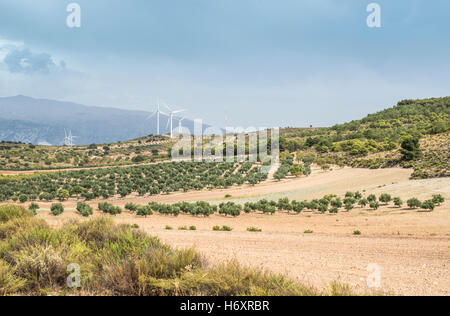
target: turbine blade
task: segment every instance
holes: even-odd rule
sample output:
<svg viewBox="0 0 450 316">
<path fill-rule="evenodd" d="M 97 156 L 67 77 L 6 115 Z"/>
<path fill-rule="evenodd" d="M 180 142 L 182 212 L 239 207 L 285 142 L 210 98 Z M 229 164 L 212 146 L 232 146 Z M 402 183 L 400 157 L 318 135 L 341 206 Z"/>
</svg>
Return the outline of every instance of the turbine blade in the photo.
<svg viewBox="0 0 450 316">
<path fill-rule="evenodd" d="M 148 120 L 153 117 L 158 113 L 156 111 L 154 112 L 145 119 Z"/>
</svg>

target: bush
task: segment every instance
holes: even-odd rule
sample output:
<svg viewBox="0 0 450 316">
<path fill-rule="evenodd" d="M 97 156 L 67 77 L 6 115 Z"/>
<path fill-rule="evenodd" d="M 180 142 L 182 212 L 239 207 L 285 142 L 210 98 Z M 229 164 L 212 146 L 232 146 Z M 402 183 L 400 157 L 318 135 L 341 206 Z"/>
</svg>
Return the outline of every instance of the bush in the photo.
<svg viewBox="0 0 450 316">
<path fill-rule="evenodd" d="M 104 202 L 106 203 L 99 203 L 98 205 L 98 209 L 103 212 L 106 213 L 113 215 L 117 215 L 122 213 L 122 209 L 120 207 Z"/>
<path fill-rule="evenodd" d="M 193 231 L 197 230 L 196 226 L 191 226 L 190 225 L 189 230 Z"/>
<path fill-rule="evenodd" d="M 446 202 L 445 201 L 444 197 L 440 194 L 436 194 L 438 195 L 433 195 L 432 202 L 433 200 L 434 204 L 438 205 L 439 207 L 442 203 Z"/>
<path fill-rule="evenodd" d="M 433 211 L 435 208 L 435 202 L 434 204 L 433 200 L 428 200 L 424 201 L 421 205 L 421 209 L 422 207 L 423 209 Z"/>
<path fill-rule="evenodd" d="M 394 205 L 398 207 L 401 207 L 403 205 L 403 201 L 400 199 L 402 198 L 396 197 L 392 200 L 394 201 Z"/>
<path fill-rule="evenodd" d="M 262 232 L 262 229 L 254 227 L 250 227 L 246 229 L 248 230 L 246 231 L 253 232 Z"/>
<path fill-rule="evenodd" d="M 173 228 L 171 226 L 167 225 L 165 227 L 166 230 L 172 230 Z"/>
<path fill-rule="evenodd" d="M 361 235 L 362 234 L 361 231 L 357 230 L 356 230 L 352 233 L 355 235 Z"/>
<path fill-rule="evenodd" d="M 339 210 L 337 207 L 333 207 L 329 209 L 329 213 L 332 214 L 336 214 L 340 211 Z"/>
<path fill-rule="evenodd" d="M 378 202 L 370 202 L 369 206 L 370 206 L 371 209 L 377 210 L 379 207 L 380 206 Z"/>
<path fill-rule="evenodd" d="M 62 204 L 60 203 L 53 203 L 51 206 L 51 211 L 54 216 L 58 216 L 60 215 L 64 212 L 64 208 Z"/>
<path fill-rule="evenodd" d="M 408 200 L 407 199 L 407 203 L 408 207 L 409 207 L 413 209 L 421 207 L 421 201 L 416 198 L 412 198 Z"/>
<path fill-rule="evenodd" d="M 76 210 L 84 217 L 88 217 L 92 215 L 93 213 L 93 208 L 91 207 L 87 204 L 82 202 L 78 202 L 77 205 Z"/>
<path fill-rule="evenodd" d="M 231 227 L 227 226 L 221 226 L 223 227 L 218 226 L 214 226 L 213 229 L 213 231 L 232 231 L 233 229 Z"/>
<path fill-rule="evenodd" d="M 34 215 L 35 215 L 38 213 L 36 212 L 39 208 L 40 210 L 40 208 L 38 204 L 34 202 L 32 202 L 29 206 L 28 210 L 29 209 L 33 214 Z"/>
<path fill-rule="evenodd" d="M 9 204 L 8 205 L 4 205 L 0 206 L 0 223 L 5 223 L 12 219 L 19 219 L 28 218 L 33 216 L 32 212 L 31 212 L 20 206 Z"/>
<path fill-rule="evenodd" d="M 242 206 L 240 205 L 238 205 L 233 202 L 229 202 L 225 203 L 221 203 L 219 206 L 219 214 L 230 215 L 234 217 L 239 216 L 242 210 Z"/>
<path fill-rule="evenodd" d="M 369 203 L 367 199 L 363 198 L 361 198 L 358 202 L 359 205 L 363 208 Z"/>
<path fill-rule="evenodd" d="M 28 196 L 24 194 L 20 194 L 22 195 L 19 195 L 18 200 L 19 198 L 20 203 L 26 203 L 24 202 L 28 201 Z"/>
<path fill-rule="evenodd" d="M 304 234 L 311 234 L 314 232 L 311 230 L 306 230 L 305 229 Z"/>
<path fill-rule="evenodd" d="M 386 194 L 381 194 L 380 198 L 379 196 L 379 201 L 383 203 L 388 204 L 392 199 L 391 195 L 384 193 Z"/>
</svg>

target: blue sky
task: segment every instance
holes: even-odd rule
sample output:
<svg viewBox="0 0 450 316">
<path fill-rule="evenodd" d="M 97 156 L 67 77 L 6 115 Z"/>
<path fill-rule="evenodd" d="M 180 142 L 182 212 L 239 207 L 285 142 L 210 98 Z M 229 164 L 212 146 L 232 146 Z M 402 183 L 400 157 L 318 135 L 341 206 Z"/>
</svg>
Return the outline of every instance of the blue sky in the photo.
<svg viewBox="0 0 450 316">
<path fill-rule="evenodd" d="M 368 28 L 366 6 L 373 1 L 355 0 L 162 0 L 94 0 L 67 1 L 63 0 L 0 0 L 0 96 L 23 94 L 35 97 L 72 101 L 84 104 L 135 109 L 153 110 L 158 96 L 172 106 L 190 109 L 187 115 L 220 126 L 228 125 L 249 126 L 324 126 L 359 118 L 367 114 L 393 105 L 400 99 L 450 95 L 450 18 L 450 2 L 445 0 L 402 0 L 376 1 L 381 7 L 381 28 Z M 81 28 L 73 29 L 66 27 L 66 5 L 76 1 L 81 7 Z"/>
</svg>

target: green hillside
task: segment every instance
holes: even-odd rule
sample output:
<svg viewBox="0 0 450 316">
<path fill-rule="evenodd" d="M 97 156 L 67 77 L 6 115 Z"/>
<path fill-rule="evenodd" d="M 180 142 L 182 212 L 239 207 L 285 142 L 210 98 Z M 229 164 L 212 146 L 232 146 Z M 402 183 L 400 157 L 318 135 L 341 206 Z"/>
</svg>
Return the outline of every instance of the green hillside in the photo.
<svg viewBox="0 0 450 316">
<path fill-rule="evenodd" d="M 316 162 L 325 167 L 329 164 L 348 165 L 355 167 L 362 167 L 375 168 L 396 166 L 413 167 L 415 170 L 413 178 L 423 178 L 449 175 L 449 153 L 450 109 L 450 97 L 419 100 L 403 100 L 393 107 L 367 116 L 361 120 L 357 120 L 327 128 L 311 129 L 286 129 L 282 131 L 281 149 L 293 152 L 298 151 L 299 155 L 314 156 Z M 402 152 L 401 146 L 404 139 L 413 139 L 418 140 L 420 149 L 412 159 L 407 158 Z"/>
</svg>

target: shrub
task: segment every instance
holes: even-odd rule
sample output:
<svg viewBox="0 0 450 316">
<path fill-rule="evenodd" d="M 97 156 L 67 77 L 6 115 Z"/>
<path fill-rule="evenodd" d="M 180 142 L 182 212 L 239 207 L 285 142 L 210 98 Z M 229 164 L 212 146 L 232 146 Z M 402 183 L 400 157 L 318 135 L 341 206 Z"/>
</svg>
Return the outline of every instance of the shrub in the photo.
<svg viewBox="0 0 450 316">
<path fill-rule="evenodd" d="M 444 204 L 445 200 L 444 197 L 440 194 L 436 194 L 438 195 L 433 195 L 432 201 L 437 205 L 440 206 L 443 202 Z"/>
<path fill-rule="evenodd" d="M 171 226 L 167 225 L 165 227 L 166 230 L 172 230 L 173 228 Z"/>
<path fill-rule="evenodd" d="M 34 202 L 32 202 L 29 206 L 28 210 L 29 209 L 33 214 L 34 215 L 35 215 L 38 213 L 36 212 L 39 208 L 40 210 L 40 208 L 38 204 Z"/>
<path fill-rule="evenodd" d="M 30 211 L 20 206 L 9 204 L 5 205 L 0 206 L 0 223 L 5 223 L 12 219 L 20 219 L 32 217 L 33 215 Z"/>
<path fill-rule="evenodd" d="M 384 193 L 386 194 L 381 194 L 379 198 L 379 201 L 383 203 L 387 204 L 392 200 L 391 195 Z"/>
<path fill-rule="evenodd" d="M 367 198 L 368 201 L 371 202 L 375 202 L 377 199 L 375 195 L 374 194 L 370 194 Z"/>
<path fill-rule="evenodd" d="M 423 209 L 433 211 L 435 208 L 435 202 L 434 204 L 433 200 L 428 200 L 424 201 L 421 205 L 421 209 L 422 207 Z"/>
<path fill-rule="evenodd" d="M 421 201 L 416 198 L 412 198 L 408 200 L 407 201 L 408 208 L 409 207 L 413 209 L 421 207 Z"/>
<path fill-rule="evenodd" d="M 26 203 L 24 202 L 28 201 L 28 196 L 24 194 L 20 194 L 22 195 L 19 195 L 18 200 L 19 198 L 20 203 Z"/>
<path fill-rule="evenodd" d="M 54 216 L 57 216 L 63 213 L 64 212 L 64 208 L 62 204 L 60 203 L 53 203 L 51 206 L 51 211 Z"/>
<path fill-rule="evenodd" d="M 227 226 L 221 226 L 223 227 L 218 226 L 214 226 L 213 229 L 213 231 L 232 231 L 233 229 L 231 227 Z"/>
<path fill-rule="evenodd" d="M 0 259 L 0 296 L 4 296 L 11 295 L 15 293 L 26 289 L 27 280 L 23 278 L 17 276 L 15 269 L 6 262 Z"/>
<path fill-rule="evenodd" d="M 188 230 L 187 226 L 181 226 L 177 228 L 179 229 L 177 230 Z"/>
<path fill-rule="evenodd" d="M 262 232 L 262 229 L 254 227 L 250 227 L 246 229 L 248 230 L 246 231 L 253 232 Z"/>
<path fill-rule="evenodd" d="M 191 226 L 190 225 L 189 230 L 193 231 L 197 230 L 196 226 Z"/>
<path fill-rule="evenodd" d="M 306 230 L 305 229 L 304 234 L 311 234 L 314 232 L 311 230 Z"/>
<path fill-rule="evenodd" d="M 340 211 L 339 210 L 337 207 L 333 207 L 329 209 L 329 213 L 332 214 L 336 214 Z"/>
<path fill-rule="evenodd" d="M 346 203 L 345 206 L 346 211 L 349 211 L 353 209 L 354 207 L 352 203 Z"/>
<path fill-rule="evenodd" d="M 398 207 L 401 207 L 403 204 L 403 202 L 400 197 L 394 197 L 393 202 L 394 200 L 394 205 Z"/>
<path fill-rule="evenodd" d="M 138 207 L 136 204 L 130 203 L 126 203 L 124 208 L 129 211 L 132 212 L 136 212 Z"/>
<path fill-rule="evenodd" d="M 221 203 L 219 206 L 219 214 L 230 215 L 234 217 L 239 216 L 242 210 L 242 206 L 240 205 L 238 205 L 233 202 L 229 202 L 225 203 Z"/>
<path fill-rule="evenodd" d="M 104 202 L 106 203 L 99 203 L 98 205 L 98 209 L 103 212 L 106 213 L 113 215 L 121 214 L 122 213 L 122 209 L 120 207 Z"/>
<path fill-rule="evenodd" d="M 359 205 L 363 208 L 369 203 L 367 199 L 363 198 L 361 198 L 358 202 Z"/>
<path fill-rule="evenodd" d="M 361 231 L 357 230 L 356 229 L 353 233 L 353 235 L 361 235 L 362 234 Z"/>
<path fill-rule="evenodd" d="M 371 201 L 369 205 L 371 209 L 377 210 L 379 207 L 380 206 L 378 202 L 373 201 L 372 203 Z"/>
<path fill-rule="evenodd" d="M 341 208 L 343 204 L 340 198 L 336 198 L 332 200 L 331 201 L 330 203 L 332 207 Z"/>
<path fill-rule="evenodd" d="M 77 205 L 76 210 L 84 217 L 88 217 L 92 215 L 93 213 L 93 208 L 91 207 L 87 204 L 82 202 L 78 202 Z"/>
</svg>

